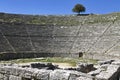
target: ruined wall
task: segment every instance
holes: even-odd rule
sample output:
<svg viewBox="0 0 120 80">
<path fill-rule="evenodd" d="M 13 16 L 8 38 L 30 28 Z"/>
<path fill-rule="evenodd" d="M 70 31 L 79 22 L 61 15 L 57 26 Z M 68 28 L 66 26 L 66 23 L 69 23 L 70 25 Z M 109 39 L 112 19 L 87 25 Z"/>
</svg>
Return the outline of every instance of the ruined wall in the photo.
<svg viewBox="0 0 120 80">
<path fill-rule="evenodd" d="M 120 78 L 120 61 L 115 61 L 110 64 L 109 61 L 103 61 L 101 65 L 97 65 L 99 66 L 97 70 L 91 71 L 87 73 L 79 72 L 81 71 L 72 70 L 58 69 L 51 70 L 50 68 L 49 71 L 46 67 L 51 67 L 52 63 L 51 66 L 49 63 L 40 64 L 42 63 L 33 63 L 31 64 L 35 66 L 35 67 L 35 68 L 28 67 L 28 66 L 23 68 L 19 65 L 15 64 L 0 64 L 0 80 L 119 80 Z M 78 70 L 82 68 L 84 65 L 84 67 L 88 65 L 87 64 L 85 65 L 83 64 L 79 69 L 77 68 Z M 49 65 L 45 67 L 43 67 L 47 64 Z M 89 69 L 91 68 L 86 68 Z M 36 66 L 34 65 L 38 65 Z M 40 68 L 41 67 L 43 68 Z"/>
<path fill-rule="evenodd" d="M 1 23 L 0 26 L 0 50 L 1 56 L 5 56 L 7 52 L 8 53 L 20 53 L 17 55 L 22 55 L 23 57 L 26 56 L 21 54 L 26 53 L 32 53 L 36 53 L 35 55 L 39 53 L 43 55 L 44 56 L 64 56 L 66 57 L 73 56 L 75 57 L 80 55 L 75 53 L 84 52 L 86 56 L 83 57 L 85 57 L 92 54 L 93 55 L 92 58 L 98 58 L 93 56 L 99 53 L 99 56 L 104 56 L 100 58 L 104 60 L 106 56 L 109 56 L 118 59 L 120 58 L 120 30 L 120 20 L 116 15 L 113 17 L 109 16 L 101 17 L 106 19 L 102 21 L 103 20 L 100 21 L 95 18 L 89 17 L 89 16 L 77 18 L 80 23 L 78 26 L 68 25 L 70 26 L 56 25 L 35 25 L 19 24 Z M 34 54 L 31 57 L 33 56 L 34 58 Z M 107 22 L 106 20 L 107 17 Z"/>
<path fill-rule="evenodd" d="M 86 75 L 86 74 L 79 72 L 73 71 L 61 70 L 57 70 L 51 71 L 53 70 L 48 70 L 40 69 L 42 70 L 37 69 L 25 68 L 15 68 L 11 67 L 7 66 L 9 67 L 0 68 L 0 79 L 3 80 L 75 80 L 81 76 L 85 77 Z M 92 80 L 92 77 L 89 78 L 89 75 L 87 79 L 86 77 L 86 80 L 88 79 Z"/>
</svg>

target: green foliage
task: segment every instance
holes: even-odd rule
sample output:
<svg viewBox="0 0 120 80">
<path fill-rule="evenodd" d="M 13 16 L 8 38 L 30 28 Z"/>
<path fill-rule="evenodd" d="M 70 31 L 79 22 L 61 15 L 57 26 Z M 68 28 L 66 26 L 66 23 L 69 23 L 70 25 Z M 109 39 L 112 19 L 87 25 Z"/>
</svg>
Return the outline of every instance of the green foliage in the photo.
<svg viewBox="0 0 120 80">
<path fill-rule="evenodd" d="M 72 10 L 72 11 L 77 13 L 80 14 L 80 12 L 85 12 L 86 8 L 81 4 L 76 4 Z"/>
</svg>

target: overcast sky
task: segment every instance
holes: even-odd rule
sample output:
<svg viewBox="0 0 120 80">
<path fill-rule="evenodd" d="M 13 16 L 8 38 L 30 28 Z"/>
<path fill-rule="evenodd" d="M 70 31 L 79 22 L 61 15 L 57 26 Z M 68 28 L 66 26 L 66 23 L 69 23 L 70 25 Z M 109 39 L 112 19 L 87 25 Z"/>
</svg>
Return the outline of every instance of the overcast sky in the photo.
<svg viewBox="0 0 120 80">
<path fill-rule="evenodd" d="M 1 0 L 0 3 L 0 12 L 12 13 L 23 14 L 75 14 L 72 11 L 72 7 L 73 9 L 74 5 L 78 3 L 82 4 L 86 7 L 86 11 L 85 13 L 103 14 L 105 14 L 115 12 L 119 12 L 120 10 L 120 0 Z"/>
</svg>

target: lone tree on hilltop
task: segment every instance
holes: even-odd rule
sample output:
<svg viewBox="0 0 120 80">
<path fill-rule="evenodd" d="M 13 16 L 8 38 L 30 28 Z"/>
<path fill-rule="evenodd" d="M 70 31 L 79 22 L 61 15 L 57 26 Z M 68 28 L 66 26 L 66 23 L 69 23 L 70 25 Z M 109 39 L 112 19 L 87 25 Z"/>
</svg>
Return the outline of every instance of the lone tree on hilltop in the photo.
<svg viewBox="0 0 120 80">
<path fill-rule="evenodd" d="M 72 10 L 74 12 L 78 13 L 79 16 L 80 14 L 80 12 L 85 12 L 86 8 L 81 4 L 76 4 Z"/>
</svg>

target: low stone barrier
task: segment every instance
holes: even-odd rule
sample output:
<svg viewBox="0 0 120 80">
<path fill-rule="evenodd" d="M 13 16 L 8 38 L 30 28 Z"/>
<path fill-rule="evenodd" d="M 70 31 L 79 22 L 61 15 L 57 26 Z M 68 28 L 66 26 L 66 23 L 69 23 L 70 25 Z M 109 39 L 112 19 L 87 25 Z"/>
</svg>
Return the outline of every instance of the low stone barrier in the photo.
<svg viewBox="0 0 120 80">
<path fill-rule="evenodd" d="M 0 80 L 119 80 L 120 78 L 120 61 L 114 61 L 111 63 L 99 65 L 98 63 L 97 68 L 97 69 L 93 71 L 86 73 L 81 72 L 76 70 L 67 70 L 56 68 L 54 70 L 50 69 L 49 70 L 45 68 L 40 68 L 39 70 L 36 66 L 35 68 L 29 67 L 25 67 L 23 68 L 22 66 L 15 64 L 17 65 L 13 64 L 0 64 Z M 42 64 L 44 63 L 32 63 L 29 65 L 34 66 L 32 65 L 37 66 L 48 67 L 53 66 L 54 68 L 54 65 L 48 63 Z"/>
<path fill-rule="evenodd" d="M 55 71 L 50 70 L 40 69 L 26 68 L 15 67 L 11 66 L 13 67 L 9 66 L 5 66 L 7 67 L 1 67 L 0 70 L 0 80 L 75 80 L 81 76 L 86 77 L 87 75 L 83 73 L 75 71 L 61 70 L 53 70 Z M 90 78 L 92 78 L 91 75 Z"/>
</svg>

